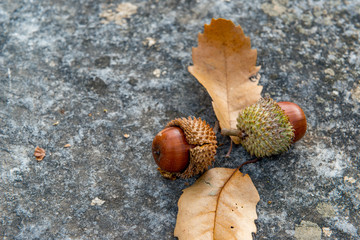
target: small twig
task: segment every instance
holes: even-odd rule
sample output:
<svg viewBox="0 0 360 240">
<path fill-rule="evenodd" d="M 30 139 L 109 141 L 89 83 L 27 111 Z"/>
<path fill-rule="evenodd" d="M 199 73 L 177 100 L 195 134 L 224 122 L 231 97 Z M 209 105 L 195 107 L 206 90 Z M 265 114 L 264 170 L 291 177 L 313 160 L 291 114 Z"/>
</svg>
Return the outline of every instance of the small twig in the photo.
<svg viewBox="0 0 360 240">
<path fill-rule="evenodd" d="M 243 166 L 251 163 L 255 163 L 261 160 L 263 158 L 254 158 L 256 159 L 249 160 L 241 164 L 238 168 L 240 170 Z"/>
<path fill-rule="evenodd" d="M 229 158 L 232 150 L 233 143 L 231 139 L 230 140 L 230 147 L 225 157 L 228 158 Z"/>
<path fill-rule="evenodd" d="M 242 138 L 246 137 L 247 136 L 242 130 L 236 129 L 228 129 L 224 128 L 222 129 L 221 130 L 221 134 L 227 136 L 236 136 Z"/>
<path fill-rule="evenodd" d="M 218 133 L 220 128 L 219 123 L 219 121 L 216 121 L 214 125 L 214 126 L 213 130 L 216 135 Z"/>
</svg>

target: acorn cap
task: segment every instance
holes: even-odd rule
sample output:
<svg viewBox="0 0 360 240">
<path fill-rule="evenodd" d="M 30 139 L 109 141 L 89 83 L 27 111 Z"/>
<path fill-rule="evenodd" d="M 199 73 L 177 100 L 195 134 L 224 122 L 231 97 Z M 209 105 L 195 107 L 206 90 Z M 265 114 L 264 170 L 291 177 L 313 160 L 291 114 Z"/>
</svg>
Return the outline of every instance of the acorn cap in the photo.
<svg viewBox="0 0 360 240">
<path fill-rule="evenodd" d="M 163 176 L 167 178 L 174 179 L 177 177 L 184 178 L 189 178 L 193 176 L 203 172 L 208 169 L 209 166 L 211 166 L 215 159 L 216 151 L 217 147 L 217 143 L 215 134 L 212 128 L 204 121 L 199 118 L 198 119 L 189 117 L 187 118 L 178 118 L 171 121 L 165 127 L 180 127 L 184 132 L 187 143 L 194 146 L 190 150 L 189 164 L 187 168 L 182 172 L 178 173 L 172 173 L 165 171 L 161 169 L 158 169 Z"/>
<path fill-rule="evenodd" d="M 244 133 L 244 137 L 241 138 L 240 141 L 244 148 L 252 155 L 254 155 L 259 158 L 277 154 L 288 150 L 294 138 L 294 129 L 285 113 L 277 103 L 272 99 L 268 97 L 260 99 L 258 102 L 244 109 L 239 115 L 237 119 L 237 128 Z"/>
</svg>

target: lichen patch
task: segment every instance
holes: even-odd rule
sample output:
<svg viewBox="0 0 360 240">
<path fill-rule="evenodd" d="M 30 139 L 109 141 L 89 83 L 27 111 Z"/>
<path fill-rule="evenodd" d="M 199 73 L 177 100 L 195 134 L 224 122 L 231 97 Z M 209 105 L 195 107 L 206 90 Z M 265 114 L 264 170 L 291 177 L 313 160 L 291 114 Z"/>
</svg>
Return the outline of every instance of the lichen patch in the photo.
<svg viewBox="0 0 360 240">
<path fill-rule="evenodd" d="M 111 6 L 106 8 L 102 13 L 100 13 L 99 17 L 104 19 L 100 23 L 107 24 L 113 22 L 118 25 L 122 25 L 126 24 L 126 19 L 131 17 L 131 16 L 137 12 L 137 6 L 133 4 L 126 2 L 118 5 L 115 10 L 111 10 Z"/>
<path fill-rule="evenodd" d="M 319 203 L 316 208 L 316 209 L 321 216 L 325 218 L 330 217 L 331 217 L 335 216 L 335 212 L 334 208 L 331 204 L 327 203 Z"/>
<path fill-rule="evenodd" d="M 282 15 L 286 10 L 287 8 L 281 4 L 277 1 L 273 0 L 272 3 L 265 3 L 261 5 L 262 10 L 268 15 L 274 17 Z"/>
<path fill-rule="evenodd" d="M 358 85 L 358 86 L 353 89 L 352 88 L 351 94 L 354 101 L 360 102 L 360 85 Z"/>
<path fill-rule="evenodd" d="M 308 221 L 302 221 L 301 224 L 295 227 L 295 235 L 294 235 L 297 240 L 310 240 L 308 239 L 315 240 L 320 240 L 321 238 L 322 231 L 319 226 L 315 223 Z"/>
</svg>

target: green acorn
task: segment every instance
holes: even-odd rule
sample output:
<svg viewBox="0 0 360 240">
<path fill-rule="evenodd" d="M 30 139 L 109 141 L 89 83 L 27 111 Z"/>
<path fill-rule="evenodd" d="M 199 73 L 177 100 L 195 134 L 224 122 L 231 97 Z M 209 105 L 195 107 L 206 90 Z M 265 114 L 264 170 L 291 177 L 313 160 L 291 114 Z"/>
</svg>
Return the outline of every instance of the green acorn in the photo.
<svg viewBox="0 0 360 240">
<path fill-rule="evenodd" d="M 237 130 L 222 130 L 223 135 L 234 135 L 238 136 L 243 147 L 252 155 L 254 155 L 258 158 L 279 154 L 288 150 L 291 144 L 303 137 L 306 131 L 306 118 L 304 112 L 297 104 L 290 102 L 276 102 L 272 99 L 268 97 L 260 99 L 258 102 L 248 107 L 241 111 L 237 119 Z"/>
</svg>

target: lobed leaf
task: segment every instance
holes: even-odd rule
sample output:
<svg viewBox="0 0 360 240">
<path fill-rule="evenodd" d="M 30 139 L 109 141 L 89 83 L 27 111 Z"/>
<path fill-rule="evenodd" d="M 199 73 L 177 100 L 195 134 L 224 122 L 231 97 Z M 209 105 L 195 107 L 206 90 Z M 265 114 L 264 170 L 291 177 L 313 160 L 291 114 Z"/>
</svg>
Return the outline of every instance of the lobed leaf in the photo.
<svg viewBox="0 0 360 240">
<path fill-rule="evenodd" d="M 192 49 L 193 66 L 189 66 L 188 70 L 206 89 L 211 97 L 214 110 L 221 128 L 236 128 L 236 119 L 240 111 L 246 107 L 257 102 L 261 97 L 262 86 L 257 85 L 261 76 L 258 73 L 260 66 L 256 66 L 257 53 L 256 49 L 251 49 L 250 38 L 246 37 L 240 26 L 235 26 L 232 21 L 223 19 L 213 19 L 210 25 L 205 25 L 204 33 L 198 35 L 198 47 Z M 238 138 L 232 137 L 235 143 L 239 144 Z"/>
</svg>

